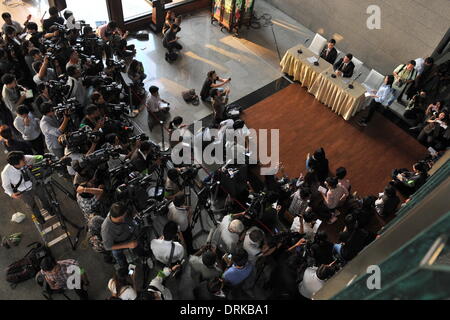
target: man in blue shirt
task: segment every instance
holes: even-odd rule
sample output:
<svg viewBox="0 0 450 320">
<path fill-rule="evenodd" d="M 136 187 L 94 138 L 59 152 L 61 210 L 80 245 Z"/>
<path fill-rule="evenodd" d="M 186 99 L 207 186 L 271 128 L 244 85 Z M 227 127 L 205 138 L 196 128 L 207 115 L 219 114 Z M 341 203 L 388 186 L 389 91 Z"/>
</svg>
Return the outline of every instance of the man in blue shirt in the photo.
<svg viewBox="0 0 450 320">
<path fill-rule="evenodd" d="M 239 247 L 232 256 L 231 260 L 233 265 L 225 271 L 223 275 L 223 278 L 226 284 L 233 286 L 236 286 L 240 284 L 249 277 L 253 269 L 252 264 L 248 262 L 248 254 L 245 249 Z"/>
</svg>

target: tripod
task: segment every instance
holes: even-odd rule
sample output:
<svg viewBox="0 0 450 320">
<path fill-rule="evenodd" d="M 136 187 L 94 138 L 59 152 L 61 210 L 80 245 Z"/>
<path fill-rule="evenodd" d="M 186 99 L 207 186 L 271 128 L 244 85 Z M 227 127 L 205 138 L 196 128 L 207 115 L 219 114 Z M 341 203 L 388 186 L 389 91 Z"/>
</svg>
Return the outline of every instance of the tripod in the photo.
<svg viewBox="0 0 450 320">
<path fill-rule="evenodd" d="M 201 218 L 201 214 L 204 209 L 207 212 L 209 217 L 215 226 L 218 224 L 214 216 L 211 206 L 210 191 L 212 187 L 205 187 L 199 191 L 196 190 L 195 185 L 193 179 L 187 181 L 185 187 L 184 192 L 188 202 L 188 206 L 191 206 L 191 195 L 190 190 L 193 190 L 197 197 L 197 203 L 192 215 L 192 219 L 190 227 L 192 231 L 200 218 L 200 222 L 201 230 L 196 234 L 192 236 L 192 240 L 205 233 L 209 235 L 209 231 L 206 230 L 203 219 Z"/>
<path fill-rule="evenodd" d="M 58 219 L 62 229 L 67 236 L 72 250 L 76 250 L 79 241 L 80 235 L 84 228 L 79 226 L 64 216 L 61 210 L 60 204 L 58 200 L 56 195 L 55 188 L 59 189 L 66 196 L 73 200 L 77 201 L 76 200 L 75 196 L 68 190 L 58 182 L 49 177 L 46 181 L 38 182 L 37 185 L 38 187 L 43 189 L 46 201 L 50 206 L 50 215 L 56 215 Z M 77 233 L 74 242 L 70 237 L 67 227 L 66 223 L 77 229 Z"/>
</svg>

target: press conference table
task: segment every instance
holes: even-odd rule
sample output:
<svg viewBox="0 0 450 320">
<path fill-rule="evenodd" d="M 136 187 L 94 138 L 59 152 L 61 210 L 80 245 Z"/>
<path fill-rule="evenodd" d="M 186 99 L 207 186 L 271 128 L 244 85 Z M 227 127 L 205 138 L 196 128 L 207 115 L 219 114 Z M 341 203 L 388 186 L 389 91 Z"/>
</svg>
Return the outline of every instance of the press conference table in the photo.
<svg viewBox="0 0 450 320">
<path fill-rule="evenodd" d="M 313 94 L 317 100 L 331 108 L 334 112 L 342 116 L 345 120 L 349 120 L 358 111 L 365 101 L 365 95 L 366 89 L 359 83 L 355 81 L 353 83 L 354 88 L 350 89 L 348 86 L 352 79 L 342 77 L 332 78 L 330 74 L 334 74 L 332 65 L 312 52 L 307 48 L 302 45 L 297 45 L 287 51 L 281 62 L 282 71 L 293 77 L 295 81 L 299 81 L 303 87 L 307 88 L 309 93 Z M 318 66 L 310 63 L 307 59 L 311 57 L 317 57 L 319 64 Z M 297 52 L 300 48 L 303 52 L 301 55 Z"/>
</svg>

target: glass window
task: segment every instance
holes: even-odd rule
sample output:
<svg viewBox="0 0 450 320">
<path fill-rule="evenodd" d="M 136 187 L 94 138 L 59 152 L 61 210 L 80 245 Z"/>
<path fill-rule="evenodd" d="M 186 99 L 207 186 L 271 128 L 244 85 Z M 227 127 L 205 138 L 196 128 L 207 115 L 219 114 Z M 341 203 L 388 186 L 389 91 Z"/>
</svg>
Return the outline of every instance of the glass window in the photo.
<svg viewBox="0 0 450 320">
<path fill-rule="evenodd" d="M 130 20 L 146 15 L 151 14 L 152 10 L 152 0 L 122 0 L 123 13 L 124 17 L 124 21 Z M 184 2 L 190 2 L 193 0 L 165 0 L 166 7 L 171 7 L 178 4 L 182 4 Z"/>
<path fill-rule="evenodd" d="M 94 31 L 97 26 L 109 21 L 108 13 L 107 9 L 106 0 L 66 0 L 68 10 L 72 11 L 76 20 L 83 20 L 92 26 Z"/>
</svg>

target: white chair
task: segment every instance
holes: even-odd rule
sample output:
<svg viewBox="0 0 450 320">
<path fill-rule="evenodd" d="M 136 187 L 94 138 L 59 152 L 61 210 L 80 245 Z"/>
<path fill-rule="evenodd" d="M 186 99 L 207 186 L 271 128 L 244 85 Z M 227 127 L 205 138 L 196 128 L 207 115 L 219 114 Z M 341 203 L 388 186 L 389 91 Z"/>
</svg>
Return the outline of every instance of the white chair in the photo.
<svg viewBox="0 0 450 320">
<path fill-rule="evenodd" d="M 327 40 L 319 34 L 317 32 L 311 43 L 309 47 L 309 51 L 310 49 L 314 54 L 319 55 L 324 46 L 327 44 Z"/>
<path fill-rule="evenodd" d="M 351 61 L 352 61 L 355 66 L 354 70 L 354 74 L 358 73 L 363 65 L 363 64 L 364 63 L 355 57 L 353 57 Z"/>
<path fill-rule="evenodd" d="M 376 90 L 383 84 L 385 76 L 376 71 L 377 70 L 372 69 L 362 84 L 367 90 L 367 91 Z"/>
</svg>

